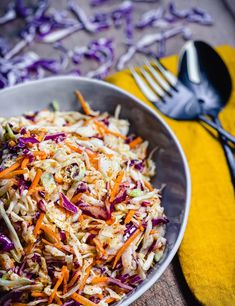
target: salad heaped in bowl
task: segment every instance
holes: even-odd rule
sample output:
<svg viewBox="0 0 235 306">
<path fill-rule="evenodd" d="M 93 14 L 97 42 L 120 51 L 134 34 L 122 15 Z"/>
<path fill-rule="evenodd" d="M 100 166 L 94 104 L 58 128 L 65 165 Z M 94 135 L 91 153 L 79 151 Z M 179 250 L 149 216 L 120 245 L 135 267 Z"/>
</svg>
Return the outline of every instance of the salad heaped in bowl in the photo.
<svg viewBox="0 0 235 306">
<path fill-rule="evenodd" d="M 0 138 L 0 213 L 2 219 L 0 225 L 0 277 L 1 303 L 9 302 L 16 305 L 19 301 L 25 305 L 107 305 L 117 302 L 134 289 L 146 276 L 151 267 L 162 258 L 166 243 L 164 236 L 165 225 L 168 221 L 160 204 L 160 191 L 151 185 L 150 179 L 155 173 L 155 166 L 147 152 L 148 142 L 139 137 L 128 135 L 129 125 L 127 120 L 119 119 L 120 108 L 117 107 L 114 115 L 91 110 L 80 93 L 75 92 L 84 110 L 84 114 L 75 111 L 65 112 L 59 111 L 56 104 L 54 111 L 44 110 L 6 119 L 0 118 L 1 129 Z"/>
</svg>

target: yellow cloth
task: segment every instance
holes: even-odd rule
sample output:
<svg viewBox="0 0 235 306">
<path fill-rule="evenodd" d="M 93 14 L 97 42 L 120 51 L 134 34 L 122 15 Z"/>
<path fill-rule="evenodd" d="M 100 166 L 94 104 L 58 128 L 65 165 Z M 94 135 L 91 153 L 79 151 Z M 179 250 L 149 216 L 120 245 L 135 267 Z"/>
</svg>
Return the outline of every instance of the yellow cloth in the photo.
<svg viewBox="0 0 235 306">
<path fill-rule="evenodd" d="M 215 133 L 211 129 L 210 132 L 198 122 L 191 122 L 187 121 L 181 122 L 170 119 L 160 114 L 171 127 L 177 136 L 183 148 L 188 160 L 192 179 L 192 195 L 191 208 L 187 228 L 179 252 L 180 261 L 184 275 L 189 286 L 196 297 L 200 302 L 206 305 L 224 305 L 229 306 L 235 305 L 235 206 L 234 191 L 231 182 L 228 168 L 223 151 Z M 137 87 L 129 72 L 125 70 L 110 77 L 106 80 L 131 93 L 144 102 L 149 103 Z M 235 92 L 234 88 L 229 103 L 220 115 L 220 118 L 225 129 L 229 131 L 235 135 Z M 235 49 L 229 46 L 218 47 L 219 52 L 228 66 L 235 86 Z M 177 73 L 177 57 L 173 56 L 164 59 L 163 62 L 170 71 Z"/>
</svg>

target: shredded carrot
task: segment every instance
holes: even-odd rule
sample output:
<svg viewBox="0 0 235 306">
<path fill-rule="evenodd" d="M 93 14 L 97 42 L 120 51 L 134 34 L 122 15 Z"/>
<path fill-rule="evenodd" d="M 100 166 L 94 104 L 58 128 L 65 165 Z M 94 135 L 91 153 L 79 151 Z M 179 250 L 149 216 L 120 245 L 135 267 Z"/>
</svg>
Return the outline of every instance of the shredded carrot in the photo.
<svg viewBox="0 0 235 306">
<path fill-rule="evenodd" d="M 17 163 L 19 161 L 21 161 L 25 158 L 24 157 L 22 154 L 20 157 L 19 155 L 16 159 Z"/>
<path fill-rule="evenodd" d="M 48 305 L 51 304 L 55 297 L 58 289 L 61 284 L 63 281 L 64 277 L 66 273 L 67 267 L 65 266 L 63 266 L 61 270 L 61 274 L 56 283 L 54 287 L 53 291 L 48 300 Z"/>
<path fill-rule="evenodd" d="M 59 243 L 60 239 L 56 233 L 51 229 L 47 226 L 45 225 L 41 225 L 41 230 L 42 230 L 53 240 L 57 243 Z"/>
<path fill-rule="evenodd" d="M 33 243 L 31 241 L 27 246 L 25 250 L 24 250 L 26 255 L 27 255 L 31 253 L 33 247 Z"/>
<path fill-rule="evenodd" d="M 100 265 L 103 264 L 103 260 L 102 259 L 98 259 L 95 261 L 96 265 Z"/>
<path fill-rule="evenodd" d="M 61 244 L 60 246 L 58 243 L 54 243 L 47 241 L 49 240 L 43 239 L 42 240 L 42 241 L 44 244 L 53 246 L 61 250 L 62 250 Z"/>
<path fill-rule="evenodd" d="M 77 98 L 79 101 L 83 109 L 85 114 L 88 115 L 90 115 L 91 111 L 89 106 L 85 100 L 84 99 L 81 93 L 79 92 L 81 91 L 76 91 L 75 93 Z"/>
<path fill-rule="evenodd" d="M 79 277 L 80 271 L 80 267 L 75 273 L 68 284 L 68 287 L 72 287 Z"/>
<path fill-rule="evenodd" d="M 32 292 L 31 295 L 33 297 L 47 297 L 47 295 L 43 292 Z"/>
<path fill-rule="evenodd" d="M 106 253 L 106 252 L 98 238 L 94 238 L 93 240 L 96 246 L 98 253 L 102 254 L 101 255 L 101 256 L 104 255 L 105 257 Z"/>
<path fill-rule="evenodd" d="M 141 137 L 138 137 L 136 138 L 132 141 L 129 143 L 129 146 L 132 150 L 134 148 L 141 143 L 143 142 L 141 141 L 143 141 Z"/>
<path fill-rule="evenodd" d="M 96 295 L 98 296 L 98 297 L 101 301 L 103 298 L 103 294 L 101 293 Z"/>
<path fill-rule="evenodd" d="M 134 234 L 129 237 L 129 238 L 119 250 L 115 257 L 115 259 L 113 265 L 113 269 L 114 269 L 117 263 L 121 257 L 123 253 L 129 246 L 137 237 L 140 233 L 141 232 L 140 229 L 137 229 L 134 233 Z"/>
<path fill-rule="evenodd" d="M 156 233 L 156 230 L 153 229 L 149 232 L 151 235 Z"/>
<path fill-rule="evenodd" d="M 120 171 L 118 175 L 114 184 L 114 186 L 111 192 L 110 197 L 110 202 L 114 202 L 113 201 L 118 192 L 119 188 L 120 185 L 124 176 L 124 171 L 122 171 L 124 170 Z"/>
<path fill-rule="evenodd" d="M 83 290 L 83 289 L 90 274 L 91 268 L 92 268 L 92 264 L 88 266 L 85 272 L 85 274 L 82 280 L 80 285 L 79 290 Z"/>
<path fill-rule="evenodd" d="M 92 117 L 90 118 L 86 118 L 86 120 L 83 124 L 83 126 L 87 126 L 91 121 L 93 121 L 94 118 Z"/>
<path fill-rule="evenodd" d="M 96 123 L 97 129 L 98 127 L 104 130 L 102 131 L 107 134 L 110 134 L 123 139 L 127 139 L 125 138 L 127 137 L 117 132 L 114 132 L 108 129 L 106 125 L 102 122 L 98 121 L 94 121 L 95 125 Z"/>
<path fill-rule="evenodd" d="M 29 304 L 23 303 L 13 303 L 10 305 L 15 306 L 27 306 Z"/>
<path fill-rule="evenodd" d="M 97 153 L 87 149 L 86 152 L 89 157 L 93 158 L 97 157 L 98 159 L 98 154 Z"/>
<path fill-rule="evenodd" d="M 91 283 L 95 285 L 96 284 L 102 283 L 106 283 L 110 280 L 108 279 L 110 278 L 102 276 L 98 276 L 98 277 L 93 278 L 91 282 Z"/>
<path fill-rule="evenodd" d="M 47 153 L 43 151 L 34 151 L 32 152 L 34 156 L 38 156 L 41 160 L 43 160 L 47 158 Z"/>
<path fill-rule="evenodd" d="M 111 225 L 115 222 L 115 219 L 110 219 L 106 221 L 106 224 Z"/>
<path fill-rule="evenodd" d="M 114 157 L 113 156 L 115 155 L 111 154 L 106 153 L 105 156 L 110 159 Z"/>
<path fill-rule="evenodd" d="M 73 199 L 72 197 L 71 202 L 75 203 L 79 201 L 81 198 L 82 197 L 82 193 L 78 193 L 77 195 L 73 196 Z"/>
<path fill-rule="evenodd" d="M 73 293 L 71 296 L 72 299 L 81 304 L 85 306 L 96 306 L 98 305 L 92 302 L 86 298 L 80 295 L 81 294 Z"/>
<path fill-rule="evenodd" d="M 135 213 L 135 210 L 129 210 L 128 214 L 126 216 L 124 223 L 127 224 L 130 222 Z"/>
<path fill-rule="evenodd" d="M 78 219 L 80 223 L 81 222 L 84 220 L 84 215 L 81 214 Z"/>
<path fill-rule="evenodd" d="M 74 136 L 80 140 L 85 141 L 89 140 L 89 138 L 88 137 L 80 136 L 79 134 L 75 133 L 73 133 L 73 137 Z"/>
<path fill-rule="evenodd" d="M 58 184 L 62 184 L 63 183 L 63 179 L 57 175 L 55 173 L 55 180 Z"/>
<path fill-rule="evenodd" d="M 21 167 L 22 170 L 24 170 L 27 166 L 29 162 L 29 158 L 27 157 L 25 157 L 22 162 Z"/>
<path fill-rule="evenodd" d="M 89 230 L 90 235 L 91 234 L 98 235 L 99 231 L 99 229 L 95 230 L 97 229 L 93 229 Z"/>
<path fill-rule="evenodd" d="M 97 170 L 98 170 L 98 158 L 97 157 L 89 156 L 89 160 L 91 165 Z"/>
<path fill-rule="evenodd" d="M 151 191 L 153 191 L 154 190 L 150 183 L 145 180 L 143 181 L 145 186 L 145 187 L 149 189 Z"/>
<path fill-rule="evenodd" d="M 35 236 L 37 236 L 39 232 L 41 226 L 45 215 L 45 213 L 41 212 L 39 217 L 37 221 L 33 232 Z"/>
<path fill-rule="evenodd" d="M 19 175 L 29 172 L 26 170 L 14 170 L 16 171 L 11 171 L 13 172 L 9 173 L 1 178 L 2 179 L 10 179 L 18 175 Z"/>
<path fill-rule="evenodd" d="M 84 151 L 82 150 L 81 149 L 74 146 L 68 142 L 65 142 L 66 146 L 70 148 L 71 150 L 76 152 L 80 154 Z"/>
<path fill-rule="evenodd" d="M 105 301 L 108 305 L 109 304 L 115 301 L 116 299 L 112 297 L 110 297 Z"/>
<path fill-rule="evenodd" d="M 63 293 L 64 295 L 67 291 L 68 283 L 69 275 L 69 271 L 67 267 L 65 274 L 63 284 Z"/>
<path fill-rule="evenodd" d="M 140 231 L 144 232 L 143 231 L 145 230 L 142 224 L 142 222 L 139 218 L 138 222 L 139 220 L 139 227 Z"/>
<path fill-rule="evenodd" d="M 96 128 L 98 132 L 98 134 L 102 137 L 104 137 L 104 132 L 103 127 L 101 127 L 97 121 L 94 121 L 95 126 L 96 124 Z"/>
<path fill-rule="evenodd" d="M 43 292 L 32 292 L 31 295 L 33 297 L 47 297 L 47 295 Z"/>
<path fill-rule="evenodd" d="M 31 185 L 29 188 L 29 190 L 27 194 L 29 195 L 35 191 L 35 189 L 37 186 L 40 180 L 42 174 L 42 170 L 40 169 L 38 169 Z"/>
<path fill-rule="evenodd" d="M 62 305 L 63 304 L 60 299 L 56 294 L 54 298 L 55 300 L 58 305 Z"/>
<path fill-rule="evenodd" d="M 20 167 L 20 163 L 18 162 L 15 163 L 11 166 L 5 169 L 0 172 L 0 178 L 1 178 L 13 171 Z"/>
</svg>

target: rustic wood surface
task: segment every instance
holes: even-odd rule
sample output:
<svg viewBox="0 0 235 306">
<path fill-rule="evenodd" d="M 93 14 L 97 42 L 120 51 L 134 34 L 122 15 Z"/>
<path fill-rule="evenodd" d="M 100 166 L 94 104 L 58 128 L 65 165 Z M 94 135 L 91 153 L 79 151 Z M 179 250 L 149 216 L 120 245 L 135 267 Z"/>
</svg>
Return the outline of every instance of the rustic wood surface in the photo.
<svg viewBox="0 0 235 306">
<path fill-rule="evenodd" d="M 143 305 L 153 306 L 157 305 L 161 306 L 170 305 L 170 306 L 193 305 L 197 304 L 184 279 L 177 256 L 176 256 L 173 261 L 162 276 L 158 282 L 133 304 L 133 306 L 145 306 Z M 235 46 L 235 19 L 227 5 L 221 0 L 177 0 L 176 3 L 178 8 L 188 8 L 189 6 L 199 6 L 209 11 L 215 22 L 214 26 L 208 27 L 204 27 L 195 24 L 189 25 L 193 32 L 193 38 L 209 41 L 212 45 L 225 44 L 229 44 Z M 111 30 L 111 31 L 100 33 L 94 37 L 103 37 L 114 38 L 119 42 L 115 51 L 117 57 L 125 51 L 124 39 L 122 31 Z M 86 45 L 88 41 L 95 38 L 85 33 L 78 32 L 65 40 L 65 45 L 68 47 Z M 0 35 L 7 37 L 16 42 L 17 33 L 19 30 L 20 23 L 17 21 L 1 27 Z M 26 50 L 32 50 L 45 57 L 53 56 L 55 52 L 52 47 L 42 44 L 33 44 Z M 167 55 L 171 54 L 178 53 L 184 42 L 182 38 L 177 37 L 167 42 Z M 137 19 L 141 12 L 157 7 L 161 4 L 167 4 L 166 0 L 160 0 L 153 4 L 148 3 L 142 4 L 136 4 L 136 9 L 135 18 Z M 63 0 L 51 0 L 52 5 L 57 8 L 65 7 L 67 1 Z M 102 7 L 102 11 L 106 11 L 122 1 L 117 0 L 113 0 L 111 5 L 107 4 Z M 87 12 L 90 10 L 87 0 L 77 0 L 80 5 L 82 5 Z M 131 63 L 134 64 L 140 64 L 142 60 L 141 56 L 135 56 Z M 9 1 L 7 0 L 0 0 L 0 10 L 4 8 Z M 90 63 L 88 63 L 82 72 L 85 73 L 86 69 L 90 68 Z M 135 33 L 135 39 L 142 35 L 141 33 Z M 234 5 L 234 0 L 226 0 L 230 4 Z M 112 71 L 115 72 L 115 67 Z"/>
</svg>

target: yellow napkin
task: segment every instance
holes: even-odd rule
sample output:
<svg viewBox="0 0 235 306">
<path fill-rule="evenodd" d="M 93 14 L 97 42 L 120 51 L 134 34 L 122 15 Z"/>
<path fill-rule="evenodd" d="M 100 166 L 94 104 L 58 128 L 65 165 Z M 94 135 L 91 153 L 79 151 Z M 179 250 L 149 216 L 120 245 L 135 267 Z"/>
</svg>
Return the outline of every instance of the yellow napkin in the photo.
<svg viewBox="0 0 235 306">
<path fill-rule="evenodd" d="M 188 160 L 192 179 L 192 197 L 190 213 L 185 235 L 179 251 L 179 257 L 183 272 L 189 286 L 196 297 L 200 302 L 206 305 L 227 305 L 225 306 L 235 305 L 235 206 L 234 191 L 232 186 L 228 169 L 223 151 L 215 133 L 211 130 L 207 129 L 197 122 L 181 122 L 170 119 L 161 114 L 176 134 L 183 148 Z M 126 70 L 109 77 L 107 80 L 112 83 L 131 93 L 143 101 L 149 103 L 137 87 L 130 73 Z M 223 111 L 220 116 L 223 126 L 229 131 L 235 135 L 235 90 L 233 90 L 229 103 Z M 218 48 L 219 52 L 228 66 L 235 86 L 235 49 L 229 46 L 223 46 Z M 177 56 L 172 56 L 163 60 L 163 62 L 169 70 L 176 73 L 177 69 Z"/>
</svg>

